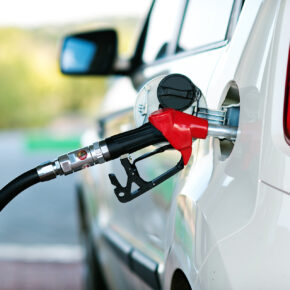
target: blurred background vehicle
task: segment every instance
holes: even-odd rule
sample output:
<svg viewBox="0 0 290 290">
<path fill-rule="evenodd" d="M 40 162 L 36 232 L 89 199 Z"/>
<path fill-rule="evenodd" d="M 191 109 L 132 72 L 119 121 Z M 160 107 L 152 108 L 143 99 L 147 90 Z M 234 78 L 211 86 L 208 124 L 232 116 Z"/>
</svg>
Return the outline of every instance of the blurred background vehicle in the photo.
<svg viewBox="0 0 290 290">
<path fill-rule="evenodd" d="M 118 160 L 83 171 L 78 188 L 80 217 L 83 225 L 83 239 L 86 251 L 88 280 L 94 285 L 100 285 L 103 280 L 112 289 L 284 289 L 289 286 L 288 263 L 290 255 L 288 244 L 289 239 L 290 187 L 289 173 L 290 163 L 289 138 L 290 134 L 289 77 L 290 2 L 265 0 L 179 1 L 155 0 L 149 12 L 133 54 L 120 69 L 120 62 L 113 63 L 109 60 L 105 73 L 122 75 L 111 87 L 104 100 L 98 125 L 100 130 L 87 131 L 81 140 L 84 146 L 95 140 L 128 130 L 134 126 L 133 108 L 138 90 L 152 78 L 171 73 L 185 74 L 200 88 L 204 96 L 202 100 L 209 110 L 224 111 L 231 105 L 240 109 L 239 132 L 236 141 L 210 139 L 194 141 L 193 154 L 188 166 L 178 175 L 129 203 L 121 205 L 114 196 L 112 186 L 107 177 L 107 173 L 116 173 L 119 177 L 123 171 Z M 142 164 L 143 175 L 150 179 L 163 171 L 174 157 L 167 152 L 167 155 Z"/>
<path fill-rule="evenodd" d="M 96 0 L 76 1 L 54 1 L 42 2 L 29 0 L 24 2 L 14 1 L 2 3 L 0 11 L 0 180 L 1 187 L 10 180 L 11 176 L 37 164 L 42 161 L 51 159 L 60 154 L 79 147 L 81 136 L 88 127 L 94 126 L 96 116 L 103 97 L 111 82 L 107 77 L 95 78 L 90 77 L 80 78 L 70 78 L 63 76 L 60 72 L 58 61 L 62 36 L 69 32 L 100 28 L 114 25 L 119 35 L 119 53 L 124 56 L 131 53 L 139 30 L 150 1 L 143 1 L 137 4 L 133 1 L 100 1 Z M 77 213 L 77 204 L 75 192 L 76 177 L 72 176 L 61 180 L 30 189 L 2 212 L 0 220 L 0 289 L 28 289 L 81 289 L 84 272 L 82 267 L 83 251 L 79 245 Z"/>
</svg>

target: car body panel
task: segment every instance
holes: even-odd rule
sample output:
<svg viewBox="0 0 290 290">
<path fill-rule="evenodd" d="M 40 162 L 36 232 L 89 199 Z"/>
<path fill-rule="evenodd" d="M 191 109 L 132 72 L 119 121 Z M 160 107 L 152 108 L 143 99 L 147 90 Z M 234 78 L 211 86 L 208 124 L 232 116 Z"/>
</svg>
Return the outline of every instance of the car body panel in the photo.
<svg viewBox="0 0 290 290">
<path fill-rule="evenodd" d="M 251 218 L 245 225 L 238 230 L 220 240 L 210 252 L 205 263 L 200 270 L 198 285 L 197 289 L 287 289 L 289 285 L 288 265 L 289 263 L 290 251 L 288 245 L 289 233 L 289 215 L 290 197 L 282 192 L 261 182 L 260 181 L 258 193 L 258 202 Z"/>
<path fill-rule="evenodd" d="M 290 24 L 290 5 L 289 1 L 283 1 L 280 8 L 278 19 L 278 28 L 275 32 L 275 44 L 273 51 L 271 77 L 272 82 L 269 91 L 269 97 L 267 98 L 267 102 L 265 114 L 266 114 L 264 126 L 263 151 L 263 155 L 261 169 L 261 179 L 265 182 L 283 191 L 287 194 L 290 194 L 290 180 L 289 176 L 290 160 L 290 147 L 285 141 L 283 129 L 283 118 L 286 78 L 288 56 L 290 39 L 290 34 L 289 30 Z"/>
<path fill-rule="evenodd" d="M 114 195 L 112 186 L 107 178 L 103 180 L 107 187 L 105 191 L 109 194 L 105 197 L 106 203 L 110 205 L 110 213 L 106 213 L 109 217 L 109 224 L 132 244 L 145 253 L 160 264 L 164 263 L 165 257 L 168 250 L 168 230 L 165 226 L 170 214 L 170 206 L 174 197 L 174 184 L 178 177 L 178 175 L 135 200 L 127 204 L 120 204 Z M 187 59 L 187 64 L 191 67 L 203 67 L 202 71 L 195 70 L 194 74 L 191 72 L 188 76 L 194 79 L 191 75 L 195 75 L 195 82 L 202 90 L 206 91 L 206 85 L 209 81 L 210 73 L 214 68 L 216 63 L 223 52 L 224 48 L 193 56 Z M 173 163 L 167 160 L 174 159 L 172 152 L 163 153 L 155 162 L 152 166 L 152 160 L 142 163 L 142 171 L 149 172 L 150 178 L 166 171 Z M 119 177 L 123 175 L 119 160 L 117 160 L 105 165 L 107 174 L 113 172 Z M 171 72 L 181 72 L 181 68 L 184 67 L 184 59 L 172 63 L 173 68 Z M 121 123 L 122 122 L 118 122 L 118 127 Z M 154 69 L 163 69 L 155 67 Z M 113 129 L 110 133 L 114 133 Z"/>
<path fill-rule="evenodd" d="M 161 288 L 170 289 L 172 276 L 177 269 L 182 269 L 193 289 L 231 289 L 287 287 L 287 262 L 289 254 L 287 243 L 290 232 L 288 223 L 290 200 L 286 193 L 290 193 L 290 180 L 287 175 L 290 164 L 290 150 L 284 139 L 282 120 L 286 68 L 289 45 L 290 6 L 289 1 L 245 1 L 234 35 L 228 44 L 227 40 L 214 49 L 197 53 L 183 53 L 140 68 L 132 77 L 132 84 L 128 85 L 128 78 L 121 78 L 115 83 L 102 108 L 104 114 L 134 106 L 134 96 L 142 85 L 154 77 L 166 73 L 181 73 L 187 75 L 201 90 L 205 96 L 204 103 L 211 109 L 220 109 L 231 87 L 238 89 L 240 100 L 240 115 L 238 135 L 232 152 L 226 159 L 222 158 L 220 141 L 215 139 L 198 140 L 193 143 L 193 156 L 185 169 L 171 180 L 127 204 L 120 204 L 115 196 L 107 175 L 113 172 L 124 180 L 119 160 L 86 170 L 82 181 L 89 206 L 93 208 L 90 213 L 92 226 L 106 275 L 113 289 L 139 289 L 144 289 L 148 287 L 131 271 L 114 255 L 101 237 L 101 233 L 108 227 L 133 248 L 143 253 L 157 263 Z M 129 110 L 106 123 L 107 136 L 133 128 L 133 113 Z M 175 157 L 172 153 L 165 153 L 163 157 L 143 163 L 142 168 L 149 177 L 164 171 Z M 84 143 L 96 138 L 95 133 L 90 132 Z M 119 97 L 127 93 L 128 97 L 122 102 Z M 285 39 L 279 35 L 289 35 Z"/>
<path fill-rule="evenodd" d="M 209 279 L 208 272 L 203 276 L 200 271 L 210 254 L 220 241 L 242 228 L 251 218 L 256 206 L 258 190 L 259 171 L 263 117 L 263 109 L 265 105 L 265 97 L 268 86 L 268 74 L 269 62 L 262 61 L 268 58 L 273 40 L 273 33 L 277 17 L 279 2 L 265 3 L 253 1 L 245 3 L 234 37 L 228 47 L 227 53 L 223 55 L 215 71 L 206 96 L 208 106 L 212 109 L 217 109 L 224 100 L 228 85 L 234 82 L 239 89 L 241 105 L 239 132 L 233 151 L 227 160 L 221 161 L 219 149 L 219 141 L 215 140 L 199 141 L 201 145 L 196 158 L 200 160 L 184 179 L 184 183 L 177 200 L 182 197 L 188 201 L 183 203 L 191 206 L 191 222 L 184 227 L 189 229 L 187 235 L 191 237 L 193 249 L 180 243 L 180 228 L 174 229 L 176 238 L 173 243 L 177 248 L 177 254 L 172 253 L 169 259 L 178 260 L 183 256 L 187 259 L 178 262 L 183 266 L 177 265 L 172 267 L 171 263 L 165 263 L 169 266 L 165 281 L 169 279 L 172 269 L 182 267 L 190 281 L 199 281 L 202 289 L 210 289 L 213 285 L 204 283 Z M 231 289 L 232 285 L 225 269 L 221 263 L 218 275 L 214 279 L 214 285 L 219 285 L 220 289 Z M 192 250 L 181 256 L 180 249 L 190 248 Z M 181 212 L 181 216 L 186 216 L 187 207 Z M 194 181 L 194 173 L 198 178 L 201 174 L 200 180 Z M 243 33 L 238 34 L 242 27 Z M 205 183 L 199 182 L 205 179 Z"/>
</svg>

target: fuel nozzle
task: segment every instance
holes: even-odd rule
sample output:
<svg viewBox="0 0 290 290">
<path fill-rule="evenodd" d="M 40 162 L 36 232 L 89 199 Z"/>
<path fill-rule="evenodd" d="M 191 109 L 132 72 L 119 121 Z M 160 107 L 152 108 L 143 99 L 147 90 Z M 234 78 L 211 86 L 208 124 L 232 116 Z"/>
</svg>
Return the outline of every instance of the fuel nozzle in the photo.
<svg viewBox="0 0 290 290">
<path fill-rule="evenodd" d="M 120 202 L 127 202 L 137 197 L 158 185 L 182 170 L 189 160 L 192 152 L 192 143 L 194 139 L 204 139 L 208 136 L 234 141 L 237 133 L 237 127 L 228 125 L 236 122 L 225 122 L 231 114 L 238 120 L 238 116 L 234 109 L 230 112 L 225 110 L 219 111 L 212 111 L 200 106 L 200 103 L 206 104 L 201 92 L 186 76 L 174 74 L 166 76 L 160 76 L 147 83 L 141 90 L 137 98 L 135 109 L 135 119 L 138 128 L 108 138 L 60 156 L 55 160 L 44 163 L 14 179 L 0 191 L 0 211 L 18 194 L 36 183 L 50 180 L 55 178 L 59 175 L 67 175 L 91 166 L 104 163 L 120 157 L 121 163 L 127 175 L 127 184 L 123 187 L 114 174 L 109 174 L 110 181 L 114 187 L 115 194 Z M 142 179 L 135 165 L 141 160 L 171 149 L 177 150 L 182 154 L 179 162 L 172 168 L 150 181 Z M 165 143 L 166 144 L 133 160 L 123 155 L 130 154 L 148 146 Z M 133 191 L 133 184 L 138 185 L 137 189 Z"/>
<path fill-rule="evenodd" d="M 235 140 L 238 128 L 229 126 L 209 123 L 206 119 L 201 118 L 191 115 L 170 108 L 168 109 L 160 109 L 149 116 L 149 122 L 136 129 L 116 135 L 99 142 L 96 142 L 89 146 L 84 147 L 60 156 L 56 160 L 47 162 L 40 165 L 36 168 L 41 182 L 52 179 L 59 175 L 67 175 L 91 166 L 103 163 L 119 157 L 124 154 L 132 153 L 148 146 L 161 142 L 168 141 L 170 145 L 182 154 L 184 165 L 186 165 L 191 155 L 191 147 L 193 139 L 204 139 L 208 136 L 231 140 Z"/>
<path fill-rule="evenodd" d="M 169 142 L 172 147 L 181 152 L 184 165 L 187 164 L 191 154 L 192 139 L 204 139 L 209 135 L 217 137 L 223 135 L 228 135 L 231 139 L 236 132 L 232 129 L 217 126 L 209 125 L 207 120 L 194 116 L 172 109 L 161 109 L 150 115 L 149 122 L 136 129 L 110 137 L 104 140 L 68 153 L 60 156 L 56 160 L 42 164 L 37 167 L 37 172 L 41 181 L 44 181 L 52 179 L 59 175 L 67 175 L 97 164 L 101 164 L 117 158 L 124 154 L 132 153 L 148 146 L 165 141 Z"/>
<path fill-rule="evenodd" d="M 114 174 L 108 175 L 113 186 L 115 186 L 114 191 L 119 201 L 123 202 L 127 202 L 137 197 L 171 177 L 184 168 L 188 162 L 191 155 L 192 139 L 204 139 L 209 135 L 216 137 L 221 135 L 225 138 L 234 138 L 236 133 L 235 128 L 215 127 L 209 124 L 207 120 L 182 112 L 170 108 L 168 109 L 162 109 L 150 115 L 149 122 L 135 129 L 119 134 L 115 135 L 104 140 L 68 153 L 60 156 L 56 160 L 42 164 L 18 177 L 3 188 L 0 192 L 0 211 L 20 192 L 36 183 L 50 180 L 60 175 L 67 175 L 97 164 L 101 164 L 120 157 L 126 154 L 132 153 L 149 146 L 166 142 L 166 145 L 156 149 L 155 151 L 145 154 L 132 161 L 126 157 L 121 157 L 121 162 L 127 175 L 127 182 L 125 186 L 121 185 Z M 146 181 L 141 178 L 136 167 L 136 163 L 153 155 L 161 153 L 170 149 L 175 149 L 181 152 L 181 158 L 175 166 L 151 181 Z M 137 190 L 132 190 L 133 182 L 139 186 Z"/>
</svg>

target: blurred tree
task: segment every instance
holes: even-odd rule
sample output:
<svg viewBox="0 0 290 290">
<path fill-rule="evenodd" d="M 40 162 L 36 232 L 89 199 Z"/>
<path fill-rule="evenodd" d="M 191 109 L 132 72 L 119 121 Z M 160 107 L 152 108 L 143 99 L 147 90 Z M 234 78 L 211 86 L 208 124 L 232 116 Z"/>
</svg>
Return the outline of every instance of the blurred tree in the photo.
<svg viewBox="0 0 290 290">
<path fill-rule="evenodd" d="M 95 114 L 103 96 L 106 92 L 108 80 L 103 77 L 70 77 L 61 75 L 58 65 L 58 58 L 61 35 L 68 30 L 66 27 L 60 28 L 51 28 L 35 29 L 31 30 L 16 28 L 0 28 L 0 128 L 19 128 L 41 126 L 45 124 L 57 116 L 66 113 L 76 113 Z M 136 19 L 127 19 L 121 23 L 118 23 L 117 29 L 121 37 L 119 43 L 119 51 L 121 55 L 132 54 L 132 36 L 135 29 L 136 31 Z M 97 27 L 96 23 L 81 25 L 77 28 L 88 29 L 93 29 Z M 76 29 L 69 29 L 73 31 Z"/>
</svg>

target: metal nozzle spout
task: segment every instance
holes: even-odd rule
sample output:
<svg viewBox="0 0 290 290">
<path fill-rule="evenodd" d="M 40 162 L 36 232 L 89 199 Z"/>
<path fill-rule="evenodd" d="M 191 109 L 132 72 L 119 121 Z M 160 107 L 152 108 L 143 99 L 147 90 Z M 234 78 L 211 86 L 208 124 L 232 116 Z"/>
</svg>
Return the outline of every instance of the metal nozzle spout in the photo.
<svg viewBox="0 0 290 290">
<path fill-rule="evenodd" d="M 224 126 L 223 126 L 216 124 L 210 124 L 209 122 L 208 127 L 208 136 L 217 137 L 215 138 L 224 139 L 228 139 L 234 141 L 236 138 L 238 130 L 238 127 Z"/>
</svg>

